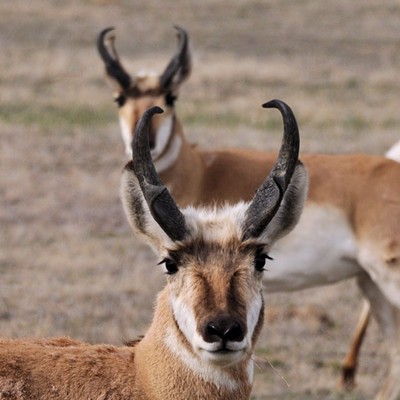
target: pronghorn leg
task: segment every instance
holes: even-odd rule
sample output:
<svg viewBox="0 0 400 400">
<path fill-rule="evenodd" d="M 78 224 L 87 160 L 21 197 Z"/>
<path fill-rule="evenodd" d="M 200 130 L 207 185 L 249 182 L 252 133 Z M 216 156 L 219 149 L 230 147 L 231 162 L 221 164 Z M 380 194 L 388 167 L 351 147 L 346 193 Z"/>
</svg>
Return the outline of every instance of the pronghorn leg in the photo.
<svg viewBox="0 0 400 400">
<path fill-rule="evenodd" d="M 368 300 L 364 300 L 361 313 L 356 327 L 353 333 L 351 344 L 349 349 L 342 362 L 342 378 L 341 385 L 343 389 L 347 391 L 351 391 L 355 386 L 355 375 L 357 367 L 358 362 L 358 358 L 361 346 L 364 339 L 369 321 L 371 315 L 370 304 Z"/>
<path fill-rule="evenodd" d="M 389 303 L 377 286 L 367 274 L 363 274 L 358 280 L 359 285 L 364 294 L 370 302 L 372 314 L 377 321 L 384 334 L 388 349 L 390 363 L 386 379 L 382 388 L 376 396 L 375 400 L 400 400 L 400 310 Z"/>
</svg>

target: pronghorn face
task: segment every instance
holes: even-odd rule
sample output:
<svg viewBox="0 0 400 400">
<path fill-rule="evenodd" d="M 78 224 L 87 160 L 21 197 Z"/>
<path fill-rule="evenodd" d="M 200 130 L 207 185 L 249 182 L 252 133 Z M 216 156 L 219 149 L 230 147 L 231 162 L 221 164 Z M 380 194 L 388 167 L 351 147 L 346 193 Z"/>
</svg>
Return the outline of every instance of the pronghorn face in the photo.
<svg viewBox="0 0 400 400">
<path fill-rule="evenodd" d="M 131 146 L 137 124 L 140 118 L 146 110 L 154 106 L 158 106 L 164 109 L 165 113 L 158 115 L 152 120 L 151 125 L 149 139 L 153 160 L 157 160 L 165 151 L 170 143 L 173 134 L 175 117 L 174 101 L 175 97 L 170 93 L 160 93 L 157 81 L 152 75 L 141 76 L 141 85 L 144 89 L 140 91 L 136 90 L 115 93 L 115 100 L 118 106 L 119 119 L 121 132 L 125 147 L 125 151 L 130 157 L 132 154 Z"/>
<path fill-rule="evenodd" d="M 262 325 L 263 318 L 262 277 L 267 255 L 264 244 L 251 241 L 242 241 L 241 222 L 247 208 L 243 203 L 236 207 L 230 208 L 219 214 L 189 215 L 184 211 L 189 230 L 188 239 L 174 250 L 169 251 L 163 261 L 168 275 L 168 288 L 171 307 L 184 344 L 202 360 L 223 366 L 238 362 L 249 355 L 252 351 Z"/>
<path fill-rule="evenodd" d="M 189 77 L 191 70 L 191 57 L 187 34 L 181 27 L 175 27 L 177 31 L 179 46 L 177 54 L 174 56 L 161 75 L 150 72 L 141 72 L 132 77 L 125 70 L 120 62 L 114 44 L 113 28 L 108 28 L 102 31 L 98 38 L 98 49 L 101 57 L 105 64 L 107 75 L 115 88 L 114 99 L 118 107 L 121 132 L 123 139 L 126 153 L 131 156 L 131 146 L 137 123 L 145 110 L 155 106 L 163 108 L 166 112 L 161 116 L 157 116 L 152 120 L 149 139 L 153 159 L 156 160 L 162 156 L 167 149 L 173 153 L 177 152 L 181 142 L 181 138 L 172 138 L 175 127 L 175 114 L 174 105 L 181 84 Z"/>
<path fill-rule="evenodd" d="M 262 275 L 269 250 L 276 240 L 290 232 L 299 220 L 307 193 L 307 175 L 303 166 L 298 160 L 299 141 L 297 124 L 290 108 L 281 101 L 272 101 L 264 106 L 279 108 L 284 118 L 284 137 L 277 161 L 266 179 L 259 188 L 250 203 L 242 203 L 217 209 L 201 209 L 189 207 L 181 211 L 157 174 L 150 152 L 148 138 L 152 117 L 163 111 L 158 108 L 148 109 L 138 123 L 132 148 L 132 161 L 126 165 L 122 178 L 121 195 L 125 212 L 134 231 L 155 247 L 165 266 L 169 282 L 163 292 L 168 304 L 165 313 L 171 317 L 165 324 L 164 339 L 169 349 L 195 370 L 201 361 L 220 366 L 229 366 L 251 356 L 263 320 Z"/>
</svg>

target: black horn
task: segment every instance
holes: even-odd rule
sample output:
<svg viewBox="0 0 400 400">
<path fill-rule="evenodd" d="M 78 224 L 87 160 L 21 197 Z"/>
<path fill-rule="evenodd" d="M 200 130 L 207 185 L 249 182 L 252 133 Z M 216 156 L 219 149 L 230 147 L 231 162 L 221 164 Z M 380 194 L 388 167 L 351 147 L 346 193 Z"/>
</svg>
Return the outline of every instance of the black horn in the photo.
<svg viewBox="0 0 400 400">
<path fill-rule="evenodd" d="M 107 74 L 112 78 L 116 80 L 122 89 L 129 89 L 131 82 L 131 78 L 129 74 L 125 71 L 120 62 L 116 51 L 114 47 L 114 37 L 110 38 L 111 43 L 111 47 L 113 54 L 111 55 L 108 50 L 105 44 L 105 40 L 108 33 L 114 30 L 112 26 L 101 31 L 98 36 L 97 43 L 97 48 L 100 55 L 105 65 Z"/>
<path fill-rule="evenodd" d="M 152 161 L 149 145 L 149 137 L 150 123 L 153 116 L 163 112 L 161 108 L 156 106 L 151 108 L 145 112 L 139 121 L 136 129 L 132 146 L 132 158 L 133 168 L 138 180 L 143 194 L 152 215 L 155 220 L 168 236 L 173 240 L 183 240 L 187 232 L 185 218 L 179 209 L 168 190 L 159 178 Z"/>
<path fill-rule="evenodd" d="M 277 160 L 267 178 L 258 189 L 247 211 L 244 226 L 244 238 L 258 237 L 272 219 L 278 210 L 285 192 L 289 184 L 298 160 L 299 148 L 299 133 L 297 123 L 294 115 L 290 107 L 282 101 L 278 100 L 273 100 L 263 104 L 263 108 L 276 108 L 281 112 L 284 125 L 284 132 L 281 146 Z"/>
<path fill-rule="evenodd" d="M 159 82 L 162 89 L 166 90 L 170 89 L 174 82 L 174 78 L 177 76 L 175 80 L 178 84 L 184 80 L 190 73 L 191 65 L 189 46 L 188 34 L 185 30 L 178 26 L 174 26 L 178 33 L 178 40 L 179 46 L 177 52 L 168 65 L 163 73 L 160 77 Z"/>
</svg>

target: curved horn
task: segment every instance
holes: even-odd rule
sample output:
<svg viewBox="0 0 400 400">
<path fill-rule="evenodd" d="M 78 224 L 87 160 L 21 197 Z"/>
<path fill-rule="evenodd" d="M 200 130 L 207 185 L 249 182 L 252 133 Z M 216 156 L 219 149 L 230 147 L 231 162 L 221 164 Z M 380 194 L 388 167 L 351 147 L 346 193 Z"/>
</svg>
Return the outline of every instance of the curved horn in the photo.
<svg viewBox="0 0 400 400">
<path fill-rule="evenodd" d="M 145 112 L 139 121 L 136 129 L 132 146 L 132 158 L 133 168 L 145 199 L 149 207 L 151 213 L 155 220 L 168 236 L 173 240 L 183 240 L 187 232 L 185 218 L 174 201 L 168 190 L 159 178 L 152 161 L 149 145 L 149 137 L 150 123 L 153 116 L 163 112 L 161 108 L 156 106 L 151 108 Z"/>
<path fill-rule="evenodd" d="M 170 88 L 173 82 L 174 78 L 179 71 L 179 76 L 176 83 L 179 84 L 189 75 L 191 67 L 191 62 L 190 58 L 189 45 L 188 35 L 185 30 L 178 26 L 174 26 L 178 33 L 178 39 L 179 47 L 177 52 L 170 62 L 161 76 L 159 80 L 160 86 L 162 89 L 166 90 Z"/>
<path fill-rule="evenodd" d="M 294 115 L 290 107 L 285 102 L 278 100 L 273 100 L 263 104 L 263 108 L 276 108 L 281 112 L 284 125 L 284 131 L 283 138 L 277 161 L 275 163 L 270 173 L 264 182 L 258 189 L 252 201 L 247 210 L 244 225 L 244 238 L 258 237 L 275 215 L 279 207 L 283 197 L 294 171 L 298 159 L 299 149 L 299 133 L 297 123 Z"/>
<path fill-rule="evenodd" d="M 109 37 L 111 49 L 113 54 L 111 56 L 105 44 L 105 39 L 108 33 L 114 30 L 116 28 L 110 27 L 101 31 L 99 35 L 97 41 L 97 48 L 100 55 L 105 65 L 107 74 L 118 82 L 122 89 L 128 89 L 131 84 L 131 78 L 127 72 L 124 69 L 119 61 L 119 58 L 114 46 L 115 36 Z"/>
</svg>

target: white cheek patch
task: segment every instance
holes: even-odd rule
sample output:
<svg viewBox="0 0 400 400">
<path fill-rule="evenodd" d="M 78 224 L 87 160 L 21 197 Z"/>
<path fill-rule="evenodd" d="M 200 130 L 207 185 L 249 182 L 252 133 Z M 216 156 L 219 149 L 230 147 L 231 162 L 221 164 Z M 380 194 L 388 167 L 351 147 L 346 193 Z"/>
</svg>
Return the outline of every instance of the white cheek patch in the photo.
<svg viewBox="0 0 400 400">
<path fill-rule="evenodd" d="M 163 121 L 156 133 L 155 138 L 155 147 L 151 151 L 152 158 L 157 172 L 160 173 L 171 167 L 176 161 L 180 152 L 182 144 L 182 140 L 181 136 L 177 134 L 173 135 L 174 117 L 173 115 L 168 115 Z"/>
<path fill-rule="evenodd" d="M 238 385 L 231 375 L 225 372 L 220 368 L 216 367 L 209 363 L 205 363 L 186 348 L 179 344 L 179 341 L 176 337 L 172 328 L 168 328 L 165 338 L 165 342 L 170 351 L 174 354 L 195 374 L 205 381 L 215 385 L 218 389 L 223 388 L 226 390 L 233 391 L 237 389 Z"/>
<path fill-rule="evenodd" d="M 247 316 L 247 326 L 248 330 L 245 339 L 249 350 L 252 346 L 252 339 L 256 325 L 257 325 L 262 307 L 262 298 L 261 293 L 257 293 L 257 295 L 251 300 L 248 311 Z"/>
<path fill-rule="evenodd" d="M 163 121 L 159 127 L 156 133 L 155 140 L 155 147 L 151 151 L 152 158 L 155 160 L 163 153 L 170 139 L 172 133 L 173 123 L 173 114 L 163 118 Z"/>
<path fill-rule="evenodd" d="M 169 148 L 162 156 L 154 161 L 155 167 L 158 173 L 160 173 L 166 170 L 172 166 L 176 161 L 179 155 L 181 149 L 182 143 L 182 139 L 179 135 L 175 135 L 173 138 Z"/>
<path fill-rule="evenodd" d="M 132 150 L 131 146 L 132 138 L 132 134 L 131 129 L 124 118 L 120 115 L 119 120 L 122 138 L 125 146 L 125 151 L 127 155 L 131 158 L 132 156 Z"/>
<path fill-rule="evenodd" d="M 180 299 L 172 296 L 171 303 L 175 319 L 181 331 L 184 335 L 187 341 L 192 345 L 196 332 L 197 325 L 195 319 L 193 310 L 189 308 L 187 304 Z"/>
</svg>

